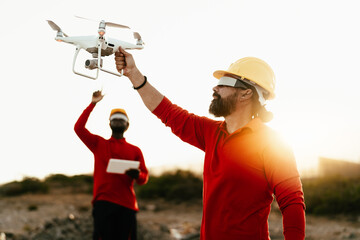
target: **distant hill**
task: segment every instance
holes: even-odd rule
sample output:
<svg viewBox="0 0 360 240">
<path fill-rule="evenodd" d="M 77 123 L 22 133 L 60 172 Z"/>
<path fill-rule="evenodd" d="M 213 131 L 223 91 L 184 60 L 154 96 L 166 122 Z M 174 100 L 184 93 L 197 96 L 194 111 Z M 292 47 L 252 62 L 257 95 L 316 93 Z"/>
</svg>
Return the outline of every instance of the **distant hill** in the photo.
<svg viewBox="0 0 360 240">
<path fill-rule="evenodd" d="M 351 162 L 342 160 L 331 159 L 329 158 L 320 157 L 319 159 L 318 172 L 320 177 L 340 176 L 353 178 L 360 177 L 360 163 Z"/>
</svg>

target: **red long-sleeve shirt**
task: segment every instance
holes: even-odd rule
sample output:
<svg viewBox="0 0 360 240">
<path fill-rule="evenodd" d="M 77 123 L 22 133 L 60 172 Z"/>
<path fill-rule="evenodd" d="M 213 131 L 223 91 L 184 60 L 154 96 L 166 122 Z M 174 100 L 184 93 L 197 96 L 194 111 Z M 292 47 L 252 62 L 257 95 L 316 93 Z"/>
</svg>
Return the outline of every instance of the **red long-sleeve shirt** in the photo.
<svg viewBox="0 0 360 240">
<path fill-rule="evenodd" d="M 203 179 L 203 213 L 201 229 L 201 240 L 231 240 L 235 239 L 250 240 L 269 240 L 268 218 L 274 193 L 283 215 L 284 236 L 286 240 L 293 240 L 304 239 L 305 233 L 305 207 L 301 183 L 292 151 L 286 146 L 282 142 L 271 129 L 264 124 L 257 118 L 250 121 L 247 125 L 231 134 L 227 132 L 225 122 L 212 120 L 208 118 L 194 115 L 173 104 L 165 97 L 159 105 L 153 112 L 167 126 L 171 127 L 173 133 L 178 136 L 184 141 L 197 147 L 205 152 Z"/>
<path fill-rule="evenodd" d="M 112 137 L 107 140 L 97 135 L 90 133 L 85 127 L 87 120 L 95 105 L 91 103 L 83 112 L 77 121 L 74 128 L 75 132 L 84 143 L 92 152 L 94 155 L 94 170 L 93 203 L 99 200 L 103 200 L 115 203 L 136 211 L 139 211 L 133 186 L 134 181 L 131 177 L 125 174 L 117 174 L 105 172 L 110 158 L 139 161 L 140 163 L 139 169 L 140 171 L 139 178 L 136 180 L 137 184 L 141 185 L 146 183 L 148 179 L 148 173 L 141 150 L 137 147 L 126 142 L 125 138 L 117 139 Z"/>
</svg>

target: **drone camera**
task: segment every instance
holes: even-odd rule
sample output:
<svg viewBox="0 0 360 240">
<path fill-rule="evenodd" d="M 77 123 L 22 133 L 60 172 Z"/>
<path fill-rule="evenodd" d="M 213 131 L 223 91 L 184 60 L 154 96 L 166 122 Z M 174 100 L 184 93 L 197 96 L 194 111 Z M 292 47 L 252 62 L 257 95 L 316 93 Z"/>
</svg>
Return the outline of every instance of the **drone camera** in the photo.
<svg viewBox="0 0 360 240">
<path fill-rule="evenodd" d="M 98 68 L 98 59 L 89 59 L 85 61 L 85 67 L 88 69 L 92 70 Z M 100 67 L 102 67 L 102 58 L 100 62 Z"/>
</svg>

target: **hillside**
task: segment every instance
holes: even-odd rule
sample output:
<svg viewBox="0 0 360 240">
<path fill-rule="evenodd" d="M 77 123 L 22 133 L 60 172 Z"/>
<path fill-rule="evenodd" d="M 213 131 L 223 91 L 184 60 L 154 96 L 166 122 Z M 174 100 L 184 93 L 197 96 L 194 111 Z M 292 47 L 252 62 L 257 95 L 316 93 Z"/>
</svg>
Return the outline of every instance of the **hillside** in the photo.
<svg viewBox="0 0 360 240">
<path fill-rule="evenodd" d="M 58 240 L 62 239 L 71 240 L 80 240 L 91 239 L 92 228 L 91 205 L 91 180 L 86 176 L 77 176 L 70 178 L 60 175 L 46 178 L 47 187 L 44 188 L 43 182 L 28 179 L 22 183 L 13 183 L 2 187 L 0 193 L 4 194 L 5 189 L 13 196 L 1 196 L 0 201 L 0 232 L 5 234 L 7 240 Z M 189 173 L 178 172 L 160 177 L 154 177 L 147 190 L 136 189 L 139 196 L 139 203 L 138 224 L 139 240 L 188 239 L 198 239 L 202 212 L 201 196 L 197 193 L 193 195 L 185 192 L 183 176 L 188 180 L 187 184 L 194 186 L 202 183 Z M 307 213 L 306 239 L 321 240 L 360 239 L 360 218 L 355 215 L 349 215 L 315 216 Z M 269 220 L 270 231 L 272 240 L 282 239 L 282 218 L 275 202 Z M 174 185 L 176 189 L 166 189 L 173 193 L 162 197 L 162 189 L 169 187 L 163 184 L 164 179 Z M 182 197 L 175 198 L 179 190 L 184 193 Z M 156 183 L 161 184 L 162 188 L 156 188 L 152 185 Z M 30 189 L 38 193 L 26 192 Z"/>
</svg>

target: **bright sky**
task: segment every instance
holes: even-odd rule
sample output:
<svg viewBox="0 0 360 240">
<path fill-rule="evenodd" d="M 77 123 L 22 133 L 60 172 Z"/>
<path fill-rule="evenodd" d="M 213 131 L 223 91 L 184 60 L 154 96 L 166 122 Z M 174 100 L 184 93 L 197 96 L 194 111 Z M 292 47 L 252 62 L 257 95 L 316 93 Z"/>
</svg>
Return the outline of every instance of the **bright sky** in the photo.
<svg viewBox="0 0 360 240">
<path fill-rule="evenodd" d="M 204 154 L 199 150 L 182 142 L 177 137 L 146 109 L 126 77 L 118 77 L 101 72 L 98 80 L 94 81 L 72 74 L 72 62 L 75 46 L 54 41 L 56 34 L 45 21 L 51 19 L 69 35 L 96 35 L 98 23 L 77 19 L 74 15 L 95 19 L 110 21 L 130 26 L 141 34 L 146 44 L 145 49 L 132 52 L 142 73 L 148 76 L 150 82 L 175 103 L 196 114 L 211 117 L 208 112 L 213 86 L 217 83 L 212 75 L 213 71 L 227 68 L 233 62 L 242 57 L 251 56 L 259 57 L 271 65 L 277 77 L 276 99 L 268 103 L 268 108 L 276 115 L 270 125 L 281 133 L 294 150 L 300 170 L 316 166 L 318 155 L 360 162 L 360 123 L 359 93 L 360 45 L 358 1 L 307 0 L 299 1 L 275 0 L 224 0 L 220 1 L 192 0 L 170 1 L 166 0 L 110 1 L 75 1 L 15 0 L 0 2 L 2 32 L 0 42 L 2 47 L 1 70 L 0 183 L 21 179 L 25 176 L 33 176 L 41 178 L 53 173 L 75 174 L 90 173 L 93 169 L 92 154 L 75 135 L 73 126 L 82 111 L 90 102 L 92 92 L 102 87 L 106 95 L 93 111 L 87 126 L 89 130 L 106 138 L 112 135 L 107 121 L 110 110 L 115 107 L 126 108 L 130 118 L 130 127 L 125 136 L 127 141 L 141 147 L 148 168 L 181 166 L 187 168 L 200 169 Z M 120 36 L 132 42 L 131 33 L 123 30 L 108 30 L 107 36 Z M 106 68 L 114 69 L 113 55 L 104 62 Z"/>
</svg>

